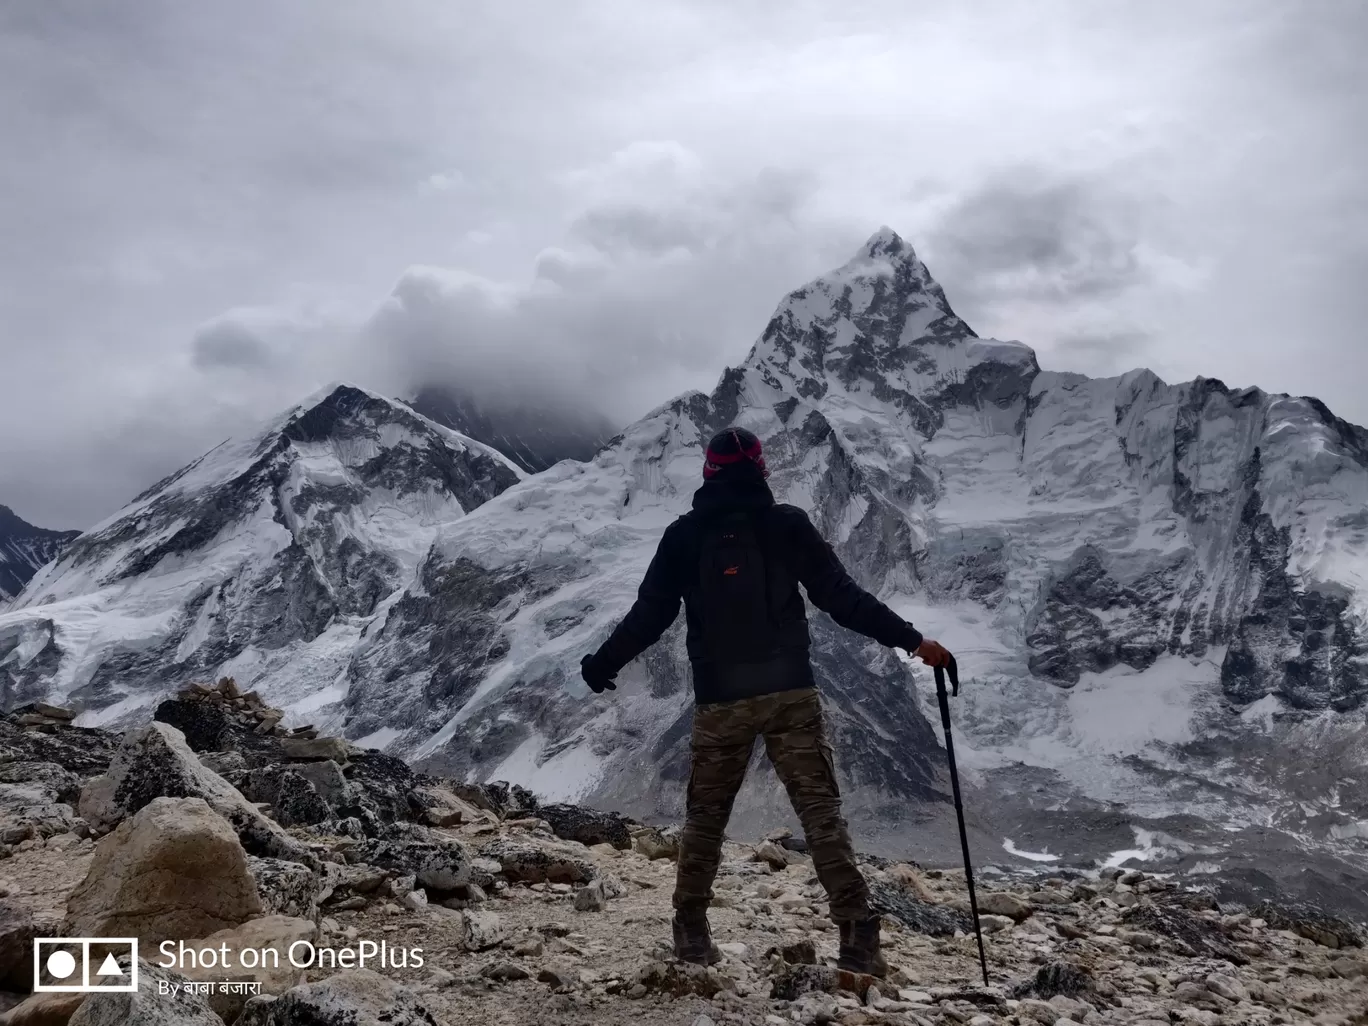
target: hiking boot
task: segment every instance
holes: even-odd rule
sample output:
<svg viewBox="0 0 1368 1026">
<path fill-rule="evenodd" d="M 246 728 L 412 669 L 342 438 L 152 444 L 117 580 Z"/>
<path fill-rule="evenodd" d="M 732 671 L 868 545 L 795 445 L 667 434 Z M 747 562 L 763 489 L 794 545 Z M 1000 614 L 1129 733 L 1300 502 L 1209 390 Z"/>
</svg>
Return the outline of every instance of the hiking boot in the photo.
<svg viewBox="0 0 1368 1026">
<path fill-rule="evenodd" d="M 720 953 L 712 943 L 709 924 L 705 913 L 693 913 L 677 912 L 673 922 L 674 955 L 681 961 L 702 965 L 711 965 L 720 960 Z"/>
<path fill-rule="evenodd" d="M 863 920 L 840 922 L 840 950 L 837 969 L 883 978 L 888 974 L 889 968 L 880 951 L 880 918 L 874 917 Z"/>
</svg>

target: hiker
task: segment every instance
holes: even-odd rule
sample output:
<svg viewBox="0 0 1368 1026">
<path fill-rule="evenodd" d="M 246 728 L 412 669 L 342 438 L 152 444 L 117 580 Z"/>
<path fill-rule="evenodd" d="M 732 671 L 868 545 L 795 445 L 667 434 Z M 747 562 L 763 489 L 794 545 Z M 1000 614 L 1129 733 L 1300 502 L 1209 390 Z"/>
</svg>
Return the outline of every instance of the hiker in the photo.
<svg viewBox="0 0 1368 1026">
<path fill-rule="evenodd" d="M 614 689 L 617 672 L 661 637 L 684 602 L 695 700 L 691 768 L 673 904 L 675 955 L 682 960 L 704 964 L 717 960 L 707 919 L 725 828 L 758 735 L 764 738 L 766 750 L 792 802 L 840 934 L 839 968 L 878 975 L 888 972 L 879 947 L 879 919 L 870 908 L 868 887 L 857 865 L 846 821 L 842 818 L 837 780 L 809 653 L 810 637 L 800 583 L 813 603 L 840 624 L 889 647 L 907 649 L 932 666 L 949 664 L 950 654 L 856 584 L 801 508 L 774 502 L 759 438 L 742 428 L 729 428 L 711 439 L 691 511 L 667 527 L 630 610 L 597 652 L 582 659 L 582 677 L 595 694 Z"/>
</svg>

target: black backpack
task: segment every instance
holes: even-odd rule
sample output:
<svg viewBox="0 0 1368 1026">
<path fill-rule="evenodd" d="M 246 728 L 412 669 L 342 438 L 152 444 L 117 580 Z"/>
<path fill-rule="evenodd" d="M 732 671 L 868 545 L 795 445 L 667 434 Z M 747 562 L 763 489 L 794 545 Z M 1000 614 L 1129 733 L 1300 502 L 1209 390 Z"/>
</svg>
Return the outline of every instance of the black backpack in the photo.
<svg viewBox="0 0 1368 1026">
<path fill-rule="evenodd" d="M 778 630 L 771 608 L 770 573 L 765 550 L 757 533 L 756 514 L 738 512 L 710 521 L 704 530 L 700 549 L 698 607 L 703 653 L 709 661 L 724 664 L 761 662 L 773 656 L 779 648 Z"/>
</svg>

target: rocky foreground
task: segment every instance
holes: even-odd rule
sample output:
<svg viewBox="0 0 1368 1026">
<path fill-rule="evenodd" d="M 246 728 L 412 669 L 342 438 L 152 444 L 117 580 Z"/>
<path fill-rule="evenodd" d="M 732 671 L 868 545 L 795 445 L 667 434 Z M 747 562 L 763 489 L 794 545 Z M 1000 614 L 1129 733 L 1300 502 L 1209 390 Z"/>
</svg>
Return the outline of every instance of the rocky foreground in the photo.
<svg viewBox="0 0 1368 1026">
<path fill-rule="evenodd" d="M 913 1024 L 1252 1024 L 1315 1023 L 1368 1026 L 1368 960 L 1360 927 L 1309 907 L 1219 907 L 1209 896 L 1136 870 L 1052 876 L 991 876 L 979 885 L 992 986 L 981 986 L 963 875 L 869 858 L 865 866 L 881 911 L 892 974 L 884 981 L 835 971 L 836 937 L 802 840 L 781 833 L 756 846 L 729 844 L 712 915 L 721 961 L 708 969 L 674 962 L 668 944 L 675 841 L 672 833 L 610 813 L 542 802 L 516 786 L 467 784 L 415 774 L 402 761 L 308 730 L 285 731 L 276 712 L 226 679 L 216 687 L 192 686 L 157 709 L 157 720 L 122 737 L 73 726 L 65 710 L 32 704 L 0 721 L 0 1025 L 387 1026 L 478 1024 Z M 33 994 L 33 937 L 138 937 L 141 983 L 137 993 Z M 248 980 L 256 994 L 221 984 Z"/>
</svg>

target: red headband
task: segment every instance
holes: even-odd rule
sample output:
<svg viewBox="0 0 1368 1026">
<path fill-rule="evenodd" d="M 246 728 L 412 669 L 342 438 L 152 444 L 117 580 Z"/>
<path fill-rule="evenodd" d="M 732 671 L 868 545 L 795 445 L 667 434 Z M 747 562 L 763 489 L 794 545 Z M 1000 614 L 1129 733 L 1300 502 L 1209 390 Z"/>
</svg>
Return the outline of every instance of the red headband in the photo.
<svg viewBox="0 0 1368 1026">
<path fill-rule="evenodd" d="M 705 479 L 710 479 L 720 472 L 723 467 L 745 461 L 749 461 L 758 467 L 764 477 L 769 476 L 762 453 L 762 446 L 757 438 L 749 447 L 743 447 L 736 432 L 732 430 L 731 435 L 737 445 L 738 451 L 729 453 L 719 453 L 710 448 L 706 451 L 703 475 Z"/>
</svg>

